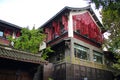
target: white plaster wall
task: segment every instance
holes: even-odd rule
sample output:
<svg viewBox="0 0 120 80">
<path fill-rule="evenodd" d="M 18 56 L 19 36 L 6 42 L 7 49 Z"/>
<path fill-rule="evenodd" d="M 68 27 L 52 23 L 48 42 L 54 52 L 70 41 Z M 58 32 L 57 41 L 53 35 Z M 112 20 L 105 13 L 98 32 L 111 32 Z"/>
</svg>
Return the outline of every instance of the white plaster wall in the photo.
<svg viewBox="0 0 120 80">
<path fill-rule="evenodd" d="M 14 40 L 16 38 L 16 34 L 17 33 L 13 32 L 12 37 Z"/>
<path fill-rule="evenodd" d="M 69 16 L 68 20 L 69 18 L 68 23 L 68 37 L 73 37 L 73 25 L 72 16 L 71 11 Z"/>
</svg>

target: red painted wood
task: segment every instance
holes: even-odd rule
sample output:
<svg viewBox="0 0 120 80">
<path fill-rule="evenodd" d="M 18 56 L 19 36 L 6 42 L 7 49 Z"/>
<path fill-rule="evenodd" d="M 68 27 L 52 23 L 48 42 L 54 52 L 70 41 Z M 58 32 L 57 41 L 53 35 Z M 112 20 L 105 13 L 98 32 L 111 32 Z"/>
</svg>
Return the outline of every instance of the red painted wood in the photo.
<svg viewBox="0 0 120 80">
<path fill-rule="evenodd" d="M 96 25 L 92 18 L 87 11 L 86 13 L 75 15 L 72 16 L 73 20 L 73 27 L 74 31 L 78 31 L 81 33 L 79 34 L 86 35 L 91 39 L 93 39 L 99 42 L 100 43 L 102 43 L 103 38 L 101 32 L 100 28 Z"/>
<path fill-rule="evenodd" d="M 64 26 L 64 28 L 67 32 L 68 28 L 68 21 L 67 16 L 63 15 L 62 18 L 62 23 Z"/>
<path fill-rule="evenodd" d="M 57 36 L 61 35 L 60 34 L 60 24 L 58 20 L 57 22 L 53 21 L 52 24 L 52 25 L 54 29 L 54 34 Z"/>
<path fill-rule="evenodd" d="M 51 41 L 53 38 L 53 27 L 49 27 L 45 28 L 45 33 L 47 36 L 46 41 Z"/>
<path fill-rule="evenodd" d="M 10 41 L 6 39 L 2 38 L 0 38 L 0 44 L 5 45 L 10 45 Z"/>
<path fill-rule="evenodd" d="M 20 37 L 20 31 L 17 31 L 16 36 L 16 37 Z"/>
</svg>

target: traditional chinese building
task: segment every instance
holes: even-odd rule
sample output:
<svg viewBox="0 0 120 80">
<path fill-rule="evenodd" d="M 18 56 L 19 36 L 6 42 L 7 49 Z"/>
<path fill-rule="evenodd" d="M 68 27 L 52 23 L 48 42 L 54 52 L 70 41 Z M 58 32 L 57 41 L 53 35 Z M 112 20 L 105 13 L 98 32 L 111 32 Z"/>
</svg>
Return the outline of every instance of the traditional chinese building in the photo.
<svg viewBox="0 0 120 80">
<path fill-rule="evenodd" d="M 52 63 L 54 64 L 54 68 L 53 77 L 54 80 L 113 80 L 113 77 L 112 70 L 108 68 L 108 67 L 106 64 L 106 59 L 102 50 L 102 46 L 104 29 L 103 25 L 100 22 L 93 11 L 89 5 L 88 7 L 80 8 L 65 7 L 49 20 L 44 24 L 41 27 L 44 31 L 47 36 L 46 41 L 47 46 L 51 46 L 51 47 L 54 51 L 54 53 L 49 53 L 49 57 L 48 60 Z"/>
<path fill-rule="evenodd" d="M 20 31 L 22 28 L 18 26 L 7 22 L 2 20 L 0 20 L 0 44 L 8 46 L 10 45 L 9 39 L 8 41 L 7 37 L 9 36 L 13 36 L 11 37 L 15 38 L 20 36 Z"/>
<path fill-rule="evenodd" d="M 10 35 L 14 38 L 15 38 L 19 37 L 21 33 L 20 32 L 22 28 L 18 26 L 7 22 L 2 20 L 0 20 L 0 80 L 45 80 L 44 75 L 44 71 L 43 73 L 44 68 L 43 68 L 48 62 L 41 59 L 42 58 L 38 55 L 37 55 L 30 53 L 26 52 L 13 49 L 11 42 L 6 38 Z"/>
</svg>

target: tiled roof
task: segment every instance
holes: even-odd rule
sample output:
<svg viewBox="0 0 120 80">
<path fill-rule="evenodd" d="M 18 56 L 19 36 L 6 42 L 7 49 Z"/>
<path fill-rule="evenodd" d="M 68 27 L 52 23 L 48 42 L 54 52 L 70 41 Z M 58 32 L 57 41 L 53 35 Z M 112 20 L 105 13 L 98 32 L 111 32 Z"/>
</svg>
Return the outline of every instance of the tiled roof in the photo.
<svg viewBox="0 0 120 80">
<path fill-rule="evenodd" d="M 0 19 L 0 23 L 2 23 L 6 25 L 8 25 L 8 27 L 13 27 L 21 30 L 23 28 L 19 26 L 8 22 Z"/>
<path fill-rule="evenodd" d="M 0 45 L 0 56 L 1 58 L 5 58 L 19 61 L 27 62 L 39 64 L 47 64 L 48 62 L 44 60 L 41 59 L 39 55 L 34 54 L 21 51 L 16 50 L 11 48 L 5 47 L 1 47 Z"/>
</svg>

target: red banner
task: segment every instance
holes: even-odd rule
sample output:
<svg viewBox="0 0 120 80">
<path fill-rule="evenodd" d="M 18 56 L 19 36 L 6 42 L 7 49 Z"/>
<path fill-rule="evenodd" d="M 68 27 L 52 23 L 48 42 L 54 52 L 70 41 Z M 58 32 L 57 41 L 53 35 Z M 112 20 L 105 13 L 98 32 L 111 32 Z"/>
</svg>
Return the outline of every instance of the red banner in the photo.
<svg viewBox="0 0 120 80">
<path fill-rule="evenodd" d="M 54 20 L 52 23 L 52 27 L 53 25 L 55 35 L 58 36 L 60 33 L 60 26 L 59 21 L 55 22 Z"/>
<path fill-rule="evenodd" d="M 20 32 L 19 30 L 16 34 L 16 37 L 19 37 L 20 36 Z"/>
<path fill-rule="evenodd" d="M 12 34 L 12 30 L 10 29 L 5 29 L 4 33 L 6 37 L 11 35 Z"/>
<path fill-rule="evenodd" d="M 63 15 L 62 18 L 62 23 L 64 26 L 64 28 L 67 32 L 68 28 L 68 21 L 67 17 Z"/>
<path fill-rule="evenodd" d="M 47 41 L 48 41 L 52 40 L 53 32 L 53 31 L 52 27 L 48 27 L 50 28 L 45 28 L 45 32 L 47 35 Z"/>
</svg>

